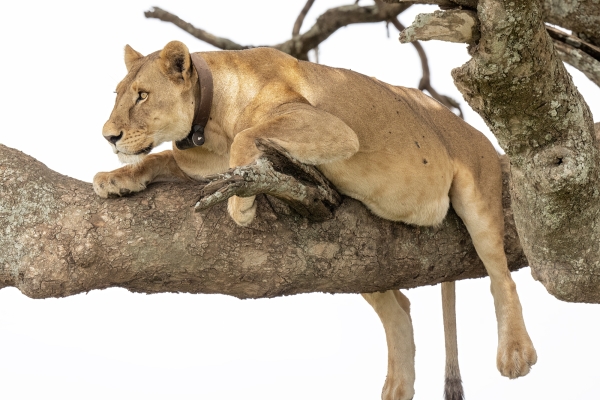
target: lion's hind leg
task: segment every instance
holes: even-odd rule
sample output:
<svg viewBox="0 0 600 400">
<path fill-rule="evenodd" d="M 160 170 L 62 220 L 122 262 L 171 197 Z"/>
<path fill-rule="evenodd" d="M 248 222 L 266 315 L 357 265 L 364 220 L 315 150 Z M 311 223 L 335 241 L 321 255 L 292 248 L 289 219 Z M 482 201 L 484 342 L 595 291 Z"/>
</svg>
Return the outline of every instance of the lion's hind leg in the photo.
<svg viewBox="0 0 600 400">
<path fill-rule="evenodd" d="M 365 293 L 361 294 L 377 313 L 383 325 L 385 331 L 388 350 L 388 373 L 382 393 L 382 400 L 409 400 L 413 398 L 415 376 L 414 363 L 415 349 L 412 322 L 410 316 L 410 302 L 399 290 L 389 290 L 385 292 Z"/>
<path fill-rule="evenodd" d="M 513 379 L 527 374 L 532 366 L 537 360 L 537 355 L 526 329 L 522 314 L 522 310 L 515 284 L 508 269 L 504 246 L 504 217 L 501 200 L 502 188 L 499 169 L 480 175 L 480 184 L 476 183 L 470 171 L 465 168 L 457 170 L 450 194 L 452 205 L 467 227 L 475 248 L 487 271 L 491 281 L 491 291 L 493 296 L 498 326 L 498 340 L 497 367 L 502 375 Z"/>
</svg>

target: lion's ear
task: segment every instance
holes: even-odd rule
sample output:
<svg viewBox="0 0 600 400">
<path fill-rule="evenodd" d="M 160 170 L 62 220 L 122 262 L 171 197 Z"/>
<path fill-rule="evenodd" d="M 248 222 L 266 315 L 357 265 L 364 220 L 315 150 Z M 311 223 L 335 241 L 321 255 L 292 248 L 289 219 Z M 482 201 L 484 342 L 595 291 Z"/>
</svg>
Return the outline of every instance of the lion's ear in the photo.
<svg viewBox="0 0 600 400">
<path fill-rule="evenodd" d="M 175 82 L 188 81 L 191 76 L 191 60 L 188 48 L 182 43 L 178 41 L 173 41 L 168 43 L 160 53 L 160 57 L 159 64 L 162 70 L 162 72 Z"/>
<path fill-rule="evenodd" d="M 143 55 L 135 50 L 130 46 L 127 44 L 124 49 L 124 59 L 128 73 L 130 71 L 135 61 L 139 59 L 144 57 Z"/>
</svg>

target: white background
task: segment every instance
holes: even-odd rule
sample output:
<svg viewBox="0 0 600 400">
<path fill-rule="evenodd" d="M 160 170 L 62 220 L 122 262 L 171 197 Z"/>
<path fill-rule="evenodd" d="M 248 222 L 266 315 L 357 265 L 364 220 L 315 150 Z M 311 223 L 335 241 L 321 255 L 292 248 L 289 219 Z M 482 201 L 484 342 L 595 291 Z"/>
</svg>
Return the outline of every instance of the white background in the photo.
<svg viewBox="0 0 600 400">
<path fill-rule="evenodd" d="M 378 399 L 386 374 L 386 350 L 383 330 L 376 315 L 359 295 L 305 295 L 267 300 L 240 300 L 219 295 L 132 294 L 122 289 L 96 291 L 63 299 L 30 300 L 11 287 L 0 291 L 0 399 Z M 90 182 L 95 172 L 114 169 L 120 165 L 101 135 L 101 129 L 112 108 L 115 86 L 125 73 L 121 50 L 126 43 L 145 54 L 159 49 L 172 39 L 184 41 L 193 52 L 213 49 L 170 24 L 144 18 L 143 12 L 155 4 L 210 32 L 244 44 L 273 44 L 287 39 L 304 0 L 204 1 L 165 1 L 153 4 L 143 1 L 103 1 L 69 2 L 15 1 L 2 3 L 0 83 L 1 108 L 0 143 L 22 150 L 61 173 Z M 460 361 L 467 399 L 599 399 L 600 305 L 565 304 L 551 297 L 526 269 L 514 274 L 522 300 L 525 319 L 540 359 L 529 376 L 512 381 L 500 376 L 495 367 L 496 326 L 488 279 L 465 281 L 457 283 Z M 352 69 L 397 85 L 416 86 L 420 77 L 420 64 L 412 45 L 399 45 L 394 27 L 388 40 L 384 24 L 355 26 L 341 29 L 320 47 L 321 63 Z M 408 291 L 412 305 L 417 351 L 416 399 L 442 399 L 444 353 L 439 287 L 426 287 Z M 452 84 L 449 71 L 469 59 L 464 45 L 428 42 L 424 44 L 431 63 L 433 85 L 438 91 L 463 100 Z M 600 108 L 600 90 L 575 70 L 575 80 L 594 112 Z M 305 23 L 305 30 L 324 9 L 342 4 L 337 0 L 318 0 Z M 402 14 L 401 21 L 409 25 L 417 12 L 428 12 L 435 8 L 415 7 Z M 466 120 L 483 131 L 488 131 L 482 121 L 469 109 Z"/>
</svg>

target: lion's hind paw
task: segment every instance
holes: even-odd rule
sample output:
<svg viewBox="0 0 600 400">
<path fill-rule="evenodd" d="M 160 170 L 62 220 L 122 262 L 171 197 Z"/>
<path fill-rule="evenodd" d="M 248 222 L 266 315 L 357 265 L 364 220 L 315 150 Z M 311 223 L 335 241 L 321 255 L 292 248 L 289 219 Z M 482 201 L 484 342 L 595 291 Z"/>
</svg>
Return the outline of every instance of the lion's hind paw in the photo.
<svg viewBox="0 0 600 400">
<path fill-rule="evenodd" d="M 514 338 L 503 346 L 499 346 L 497 358 L 497 367 L 501 374 L 511 379 L 515 379 L 526 375 L 530 372 L 531 368 L 537 361 L 537 354 L 529 337 L 527 336 L 520 339 Z"/>
</svg>

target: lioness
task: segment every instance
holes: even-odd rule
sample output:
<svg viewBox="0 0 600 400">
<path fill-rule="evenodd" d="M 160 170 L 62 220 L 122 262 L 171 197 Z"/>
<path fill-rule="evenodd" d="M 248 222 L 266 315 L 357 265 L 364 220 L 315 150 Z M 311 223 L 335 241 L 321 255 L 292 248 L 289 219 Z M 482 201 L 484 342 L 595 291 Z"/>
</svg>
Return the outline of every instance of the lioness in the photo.
<svg viewBox="0 0 600 400">
<path fill-rule="evenodd" d="M 270 138 L 301 162 L 317 166 L 341 193 L 359 200 L 377 215 L 390 220 L 425 226 L 437 225 L 443 220 L 451 203 L 472 236 L 473 243 L 489 274 L 498 324 L 499 339 L 497 365 L 502 375 L 514 378 L 527 374 L 537 357 L 523 320 L 519 299 L 508 269 L 503 247 L 503 214 L 501 202 L 501 175 L 498 155 L 487 139 L 440 104 L 416 90 L 392 86 L 352 71 L 303 62 L 276 50 L 266 48 L 199 53 L 212 74 L 214 89 L 202 145 L 147 155 L 153 148 L 166 141 L 181 143 L 189 135 L 198 104 L 210 91 L 200 88 L 199 76 L 187 47 L 179 42 L 170 42 L 160 51 L 144 56 L 126 45 L 125 62 L 128 73 L 118 85 L 116 104 L 102 131 L 121 161 L 134 164 L 106 173 L 98 173 L 94 178 L 94 190 L 102 197 L 140 191 L 150 182 L 201 177 L 251 163 L 261 155 L 255 145 L 255 138 Z M 414 346 L 408 299 L 398 291 L 362 294 L 379 315 L 385 329 L 388 346 L 388 374 L 382 398 L 398 400 L 411 399 L 414 393 Z M 241 226 L 249 225 L 255 216 L 254 198 L 231 197 L 228 204 L 229 215 Z"/>
</svg>

